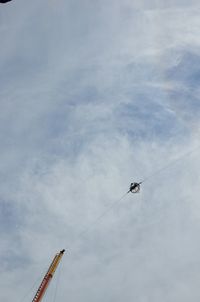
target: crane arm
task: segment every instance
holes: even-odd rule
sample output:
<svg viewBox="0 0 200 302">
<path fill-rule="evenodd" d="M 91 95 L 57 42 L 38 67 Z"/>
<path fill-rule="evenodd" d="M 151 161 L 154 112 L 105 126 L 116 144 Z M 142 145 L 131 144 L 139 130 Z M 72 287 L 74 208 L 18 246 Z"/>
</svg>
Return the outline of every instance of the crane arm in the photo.
<svg viewBox="0 0 200 302">
<path fill-rule="evenodd" d="M 40 302 L 42 299 L 52 278 L 58 266 L 65 251 L 64 249 L 57 254 L 55 256 L 49 267 L 49 268 L 42 281 L 32 301 L 33 302 Z"/>
</svg>

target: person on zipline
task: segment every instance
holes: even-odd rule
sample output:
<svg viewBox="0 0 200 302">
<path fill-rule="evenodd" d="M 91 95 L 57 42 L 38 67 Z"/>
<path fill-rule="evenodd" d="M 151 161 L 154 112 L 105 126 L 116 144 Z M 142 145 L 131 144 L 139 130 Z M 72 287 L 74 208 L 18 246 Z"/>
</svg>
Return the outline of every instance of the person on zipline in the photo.
<svg viewBox="0 0 200 302">
<path fill-rule="evenodd" d="M 140 184 L 142 183 L 137 183 L 135 182 L 130 184 L 129 192 L 136 193 L 140 191 Z"/>
</svg>

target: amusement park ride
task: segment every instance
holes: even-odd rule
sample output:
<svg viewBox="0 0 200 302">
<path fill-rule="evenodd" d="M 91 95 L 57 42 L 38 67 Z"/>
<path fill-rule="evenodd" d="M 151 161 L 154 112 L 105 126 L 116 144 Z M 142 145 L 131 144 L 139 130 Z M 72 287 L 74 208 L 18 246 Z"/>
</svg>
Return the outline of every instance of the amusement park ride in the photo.
<svg viewBox="0 0 200 302">
<path fill-rule="evenodd" d="M 65 251 L 64 248 L 63 250 L 56 254 L 53 260 L 50 265 L 48 270 L 43 279 L 32 301 L 33 302 L 40 302 L 42 299 L 48 287 L 51 280 L 52 279 L 55 272 L 58 266 Z"/>
</svg>

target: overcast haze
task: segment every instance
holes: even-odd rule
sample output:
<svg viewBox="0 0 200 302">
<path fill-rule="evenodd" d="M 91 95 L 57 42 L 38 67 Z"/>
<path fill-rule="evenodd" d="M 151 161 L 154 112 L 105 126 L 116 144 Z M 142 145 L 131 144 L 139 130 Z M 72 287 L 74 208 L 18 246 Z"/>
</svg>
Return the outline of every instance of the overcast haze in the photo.
<svg viewBox="0 0 200 302">
<path fill-rule="evenodd" d="M 0 271 L 0 301 L 5 302 L 22 302 L 31 301 L 44 273 L 56 253 L 65 247 L 66 253 L 43 301 L 100 302 L 134 302 L 196 302 L 200 300 L 200 199 L 199 173 L 200 169 L 199 149 L 200 120 L 200 1 L 121 0 L 14 0 L 0 6 L 0 145 L 1 149 L 0 168 L 0 247 L 1 266 Z M 139 194 L 129 194 L 94 225 L 94 221 L 128 190 L 130 182 L 146 179 Z M 90 226 L 90 230 L 80 236 L 81 231 Z M 165 166 L 169 167 L 156 173 Z"/>
</svg>

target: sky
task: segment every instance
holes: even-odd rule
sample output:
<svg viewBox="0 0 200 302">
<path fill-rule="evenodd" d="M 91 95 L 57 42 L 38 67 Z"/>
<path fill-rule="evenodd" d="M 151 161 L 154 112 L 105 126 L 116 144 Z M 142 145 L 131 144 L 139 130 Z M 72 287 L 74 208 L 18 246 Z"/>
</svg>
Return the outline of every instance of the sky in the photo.
<svg viewBox="0 0 200 302">
<path fill-rule="evenodd" d="M 0 147 L 1 151 L 0 166 L 0 300 L 6 302 L 15 301 L 20 302 L 31 301 L 54 255 L 65 247 L 66 252 L 43 301 L 97 302 L 102 301 L 172 302 L 200 301 L 200 246 L 199 237 L 200 227 L 199 178 L 200 162 L 199 158 L 200 112 L 200 35 L 200 1 L 173 0 L 94 0 L 14 0 L 0 6 Z M 139 194 L 127 194 L 123 199 L 119 200 L 127 191 L 131 182 L 144 180 Z"/>
</svg>

